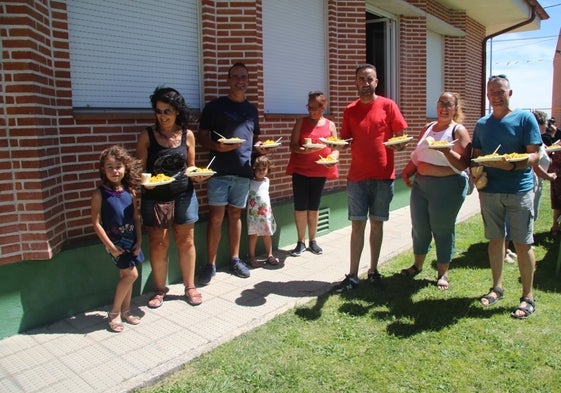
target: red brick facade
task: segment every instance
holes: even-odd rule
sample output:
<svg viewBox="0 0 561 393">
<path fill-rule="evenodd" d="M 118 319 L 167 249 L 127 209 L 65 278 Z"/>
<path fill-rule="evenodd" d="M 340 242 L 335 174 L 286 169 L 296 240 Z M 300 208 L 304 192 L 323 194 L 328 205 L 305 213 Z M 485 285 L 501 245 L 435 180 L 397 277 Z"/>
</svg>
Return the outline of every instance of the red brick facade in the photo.
<svg viewBox="0 0 561 393">
<path fill-rule="evenodd" d="M 67 244 L 77 242 L 93 235 L 90 223 L 89 198 L 98 181 L 96 165 L 101 148 L 111 144 L 123 144 L 133 152 L 138 131 L 153 120 L 149 115 L 137 113 L 85 116 L 73 111 L 66 4 L 63 0 L 30 0 L 26 1 L 4 1 L 0 6 L 0 36 L 2 40 L 2 92 L 0 100 L 0 230 L 3 235 L 0 241 L 0 264 L 29 260 L 48 260 Z M 262 132 L 266 138 L 289 137 L 296 116 L 263 115 L 263 72 L 262 1 L 201 0 L 203 80 L 205 102 L 226 92 L 225 75 L 232 62 L 243 61 L 248 65 L 252 82 L 248 97 L 260 110 Z M 328 0 L 329 97 L 331 118 L 339 125 L 344 107 L 355 98 L 354 71 L 356 65 L 365 62 L 365 1 Z M 466 33 L 464 37 L 447 37 L 445 44 L 445 89 L 459 92 L 465 100 L 466 126 L 471 129 L 480 114 L 482 45 L 485 29 L 461 12 L 445 10 L 437 1 L 408 1 Z M 399 104 L 410 127 L 408 132 L 416 136 L 426 121 L 426 17 L 400 17 L 399 22 Z M 284 175 L 284 163 L 288 160 L 289 152 L 286 143 L 274 157 L 276 165 L 271 193 L 274 201 L 286 200 L 292 196 L 289 177 Z M 343 153 L 340 179 L 327 184 L 327 189 L 343 189 L 350 154 Z M 206 212 L 206 189 L 198 185 L 202 217 Z M 396 165 L 399 173 L 408 160 L 409 151 L 398 154 Z M 199 150 L 196 163 L 204 163 L 204 152 Z"/>
</svg>

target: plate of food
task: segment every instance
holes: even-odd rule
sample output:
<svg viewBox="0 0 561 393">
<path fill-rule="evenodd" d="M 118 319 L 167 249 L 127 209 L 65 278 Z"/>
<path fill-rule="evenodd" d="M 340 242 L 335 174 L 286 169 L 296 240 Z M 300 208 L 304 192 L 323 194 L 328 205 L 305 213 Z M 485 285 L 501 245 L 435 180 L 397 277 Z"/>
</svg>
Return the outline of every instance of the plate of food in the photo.
<svg viewBox="0 0 561 393">
<path fill-rule="evenodd" d="M 412 140 L 414 138 L 412 137 L 407 135 L 403 135 L 401 136 L 395 137 L 388 139 L 386 142 L 382 143 L 386 146 L 389 146 L 401 144 L 406 143 Z"/>
<path fill-rule="evenodd" d="M 206 168 L 193 167 L 189 169 L 188 168 L 187 175 L 188 177 L 207 176 L 211 176 L 215 174 L 216 172 L 210 169 Z"/>
<path fill-rule="evenodd" d="M 320 141 L 328 145 L 340 146 L 344 146 L 348 144 L 349 142 L 345 140 L 337 138 L 338 137 L 329 136 L 331 137 L 323 138 L 319 138 Z"/>
<path fill-rule="evenodd" d="M 510 153 L 508 154 L 504 154 L 504 157 L 507 161 L 512 162 L 517 162 L 526 160 L 528 157 L 528 153 Z"/>
<path fill-rule="evenodd" d="M 325 157 L 321 157 L 320 155 L 320 159 L 314 162 L 318 163 L 316 164 L 325 165 L 332 165 L 338 163 L 338 160 L 330 156 Z"/>
<path fill-rule="evenodd" d="M 434 149 L 442 149 L 446 148 L 450 149 L 454 147 L 454 144 L 446 141 L 436 141 L 428 145 L 429 148 Z"/>
<path fill-rule="evenodd" d="M 561 149 L 561 145 L 557 144 L 553 144 L 553 145 L 546 147 L 546 151 L 549 152 L 553 152 L 560 151 Z"/>
<path fill-rule="evenodd" d="M 256 144 L 255 147 L 268 148 L 272 148 L 280 146 L 281 144 L 280 142 L 276 142 L 273 140 L 268 140 L 270 139 L 266 140 L 260 144 Z"/>
<path fill-rule="evenodd" d="M 143 181 L 142 184 L 144 186 L 154 187 L 169 184 L 176 180 L 174 178 L 161 173 L 154 176 L 151 176 L 148 181 Z"/>
<path fill-rule="evenodd" d="M 502 161 L 505 157 L 496 153 L 492 153 L 494 154 L 489 154 L 480 156 L 476 158 L 475 158 L 471 160 L 478 163 L 485 162 L 491 162 Z"/>
<path fill-rule="evenodd" d="M 247 140 L 240 138 L 236 137 L 232 137 L 230 138 L 222 138 L 218 139 L 219 144 L 220 143 L 227 144 L 240 144 L 245 142 Z"/>
<path fill-rule="evenodd" d="M 311 149 L 324 148 L 326 147 L 326 145 L 321 143 L 307 143 L 303 145 L 303 147 Z"/>
</svg>

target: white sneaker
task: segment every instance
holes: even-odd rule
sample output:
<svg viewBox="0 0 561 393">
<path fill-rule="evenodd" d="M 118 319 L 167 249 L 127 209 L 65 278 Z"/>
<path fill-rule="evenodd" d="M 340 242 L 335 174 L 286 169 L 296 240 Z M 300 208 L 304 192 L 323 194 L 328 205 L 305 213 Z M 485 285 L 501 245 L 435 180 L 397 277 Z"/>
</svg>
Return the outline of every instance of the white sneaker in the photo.
<svg viewBox="0 0 561 393">
<path fill-rule="evenodd" d="M 507 253 L 504 258 L 504 262 L 506 263 L 513 264 L 515 263 L 515 260 Z"/>
</svg>

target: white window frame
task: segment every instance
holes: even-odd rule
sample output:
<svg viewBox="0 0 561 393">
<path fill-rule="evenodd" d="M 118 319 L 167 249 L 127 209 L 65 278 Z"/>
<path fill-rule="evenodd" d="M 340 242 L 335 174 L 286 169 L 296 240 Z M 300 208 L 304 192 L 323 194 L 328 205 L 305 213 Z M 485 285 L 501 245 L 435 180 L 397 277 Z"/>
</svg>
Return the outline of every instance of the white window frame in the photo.
<svg viewBox="0 0 561 393">
<path fill-rule="evenodd" d="M 427 118 L 438 118 L 436 104 L 444 88 L 444 81 L 443 77 L 444 73 L 444 59 L 445 37 L 431 30 L 427 30 L 426 49 L 426 114 Z"/>
<path fill-rule="evenodd" d="M 327 8 L 325 0 L 263 0 L 263 52 L 264 86 L 264 114 L 295 114 L 306 113 L 307 96 L 309 91 L 322 91 L 328 95 L 327 38 Z"/>
<path fill-rule="evenodd" d="M 149 97 L 157 86 L 166 86 L 175 88 L 185 97 L 188 106 L 194 109 L 201 107 L 201 61 L 200 38 L 200 2 L 196 0 L 167 0 L 163 3 L 150 0 L 129 0 L 109 1 L 67 0 L 73 108 L 113 109 L 150 108 Z"/>
</svg>

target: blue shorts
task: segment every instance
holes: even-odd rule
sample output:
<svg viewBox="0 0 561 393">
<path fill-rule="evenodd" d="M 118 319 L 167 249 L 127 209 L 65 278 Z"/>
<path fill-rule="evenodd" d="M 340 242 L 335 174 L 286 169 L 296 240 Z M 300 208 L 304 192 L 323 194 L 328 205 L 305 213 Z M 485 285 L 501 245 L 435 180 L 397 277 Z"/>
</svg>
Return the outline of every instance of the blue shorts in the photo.
<svg viewBox="0 0 561 393">
<path fill-rule="evenodd" d="M 242 209 L 246 207 L 249 191 L 250 179 L 237 176 L 228 175 L 226 176 L 215 176 L 209 179 L 207 183 L 207 191 L 208 205 L 215 206 L 223 206 L 230 205 L 236 208 Z"/>
<path fill-rule="evenodd" d="M 389 218 L 389 206 L 394 194 L 394 180 L 365 180 L 357 182 L 347 181 L 348 205 L 348 219 L 352 221 L 365 221 L 369 218 L 378 221 L 387 221 Z"/>
<path fill-rule="evenodd" d="M 534 190 L 527 191 L 529 192 L 514 194 L 492 193 L 480 192 L 479 196 L 482 216 L 484 223 L 485 237 L 489 240 L 505 238 L 506 233 L 505 222 L 507 215 L 509 224 L 509 237 L 513 242 L 523 244 L 533 244 L 533 226 L 534 220 L 533 216 Z"/>
<path fill-rule="evenodd" d="M 198 215 L 199 207 L 195 191 L 193 190 L 176 198 L 173 202 L 173 224 L 179 225 L 192 224 L 198 221 L 199 217 Z M 160 226 L 156 221 L 155 207 L 159 202 L 143 198 L 141 202 L 141 212 L 143 223 L 144 225 L 149 227 Z"/>
</svg>

